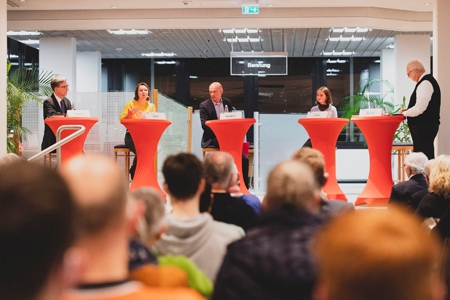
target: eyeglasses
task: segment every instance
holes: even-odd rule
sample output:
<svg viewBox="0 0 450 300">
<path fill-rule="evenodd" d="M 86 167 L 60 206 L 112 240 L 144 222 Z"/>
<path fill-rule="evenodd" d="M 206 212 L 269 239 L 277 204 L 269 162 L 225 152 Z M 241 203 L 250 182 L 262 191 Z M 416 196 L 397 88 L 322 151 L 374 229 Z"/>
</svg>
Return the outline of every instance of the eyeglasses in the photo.
<svg viewBox="0 0 450 300">
<path fill-rule="evenodd" d="M 64 85 L 66 86 L 59 86 L 59 88 L 68 89 L 69 87 L 69 85 Z"/>
<path fill-rule="evenodd" d="M 408 72 L 407 73 L 407 77 L 409 77 L 411 72 L 415 71 L 416 70 L 418 69 L 413 69 Z"/>
</svg>

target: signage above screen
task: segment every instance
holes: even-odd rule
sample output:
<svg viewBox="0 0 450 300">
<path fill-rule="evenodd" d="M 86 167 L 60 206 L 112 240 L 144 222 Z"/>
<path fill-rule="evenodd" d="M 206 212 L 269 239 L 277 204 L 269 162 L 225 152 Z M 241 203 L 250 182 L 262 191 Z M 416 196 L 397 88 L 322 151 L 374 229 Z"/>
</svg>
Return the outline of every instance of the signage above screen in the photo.
<svg viewBox="0 0 450 300">
<path fill-rule="evenodd" d="M 230 52 L 230 63 L 231 75 L 238 76 L 268 76 L 287 75 L 287 52 L 262 52 L 258 53 L 250 52 Z"/>
</svg>

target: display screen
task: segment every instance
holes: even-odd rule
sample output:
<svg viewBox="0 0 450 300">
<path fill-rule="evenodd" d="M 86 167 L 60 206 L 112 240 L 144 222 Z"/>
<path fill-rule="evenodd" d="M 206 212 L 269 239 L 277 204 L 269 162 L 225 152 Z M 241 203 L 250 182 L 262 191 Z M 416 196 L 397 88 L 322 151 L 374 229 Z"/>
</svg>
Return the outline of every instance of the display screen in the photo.
<svg viewBox="0 0 450 300">
<path fill-rule="evenodd" d="M 255 55 L 255 53 L 246 53 L 240 52 L 234 53 L 232 52 L 230 56 L 231 60 L 231 75 L 238 76 L 255 76 L 278 75 L 287 75 L 287 53 L 283 52 L 269 53 L 263 53 Z"/>
</svg>

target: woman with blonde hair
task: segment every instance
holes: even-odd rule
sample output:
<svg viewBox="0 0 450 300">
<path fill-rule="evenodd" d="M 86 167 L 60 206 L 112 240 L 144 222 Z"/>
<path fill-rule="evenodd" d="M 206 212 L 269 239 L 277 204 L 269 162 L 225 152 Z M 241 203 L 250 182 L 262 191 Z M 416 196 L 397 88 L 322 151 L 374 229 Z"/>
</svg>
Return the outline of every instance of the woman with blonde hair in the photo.
<svg viewBox="0 0 450 300">
<path fill-rule="evenodd" d="M 430 179 L 429 192 L 420 202 L 415 213 L 422 218 L 440 218 L 449 205 L 450 203 L 450 155 L 439 155 L 436 159 L 430 174 Z"/>
</svg>

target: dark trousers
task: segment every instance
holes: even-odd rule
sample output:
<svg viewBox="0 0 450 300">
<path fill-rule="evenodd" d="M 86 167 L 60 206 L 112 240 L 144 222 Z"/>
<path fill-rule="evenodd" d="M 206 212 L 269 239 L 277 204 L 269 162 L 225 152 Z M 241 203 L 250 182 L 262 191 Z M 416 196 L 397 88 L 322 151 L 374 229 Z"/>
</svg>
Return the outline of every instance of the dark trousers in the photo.
<svg viewBox="0 0 450 300">
<path fill-rule="evenodd" d="M 132 138 L 129 132 L 127 130 L 124 140 L 124 142 L 127 148 L 129 148 L 131 152 L 133 152 L 135 155 L 131 166 L 129 171 L 132 181 L 134 178 L 134 176 L 137 164 L 137 158 L 135 146 Z"/>
<path fill-rule="evenodd" d="M 409 124 L 408 124 L 413 142 L 414 152 L 422 152 L 430 159 L 434 159 L 434 141 L 437 134 L 439 128 L 439 124 L 429 124 L 425 125 L 421 124 Z"/>
</svg>

